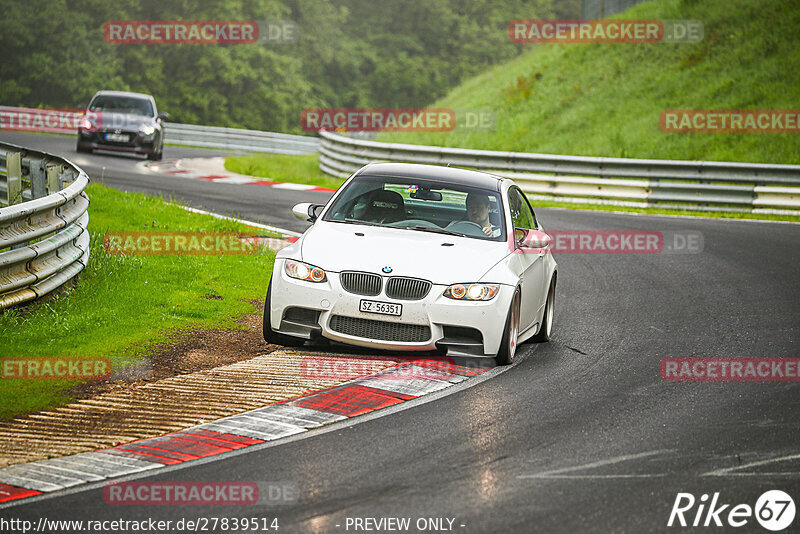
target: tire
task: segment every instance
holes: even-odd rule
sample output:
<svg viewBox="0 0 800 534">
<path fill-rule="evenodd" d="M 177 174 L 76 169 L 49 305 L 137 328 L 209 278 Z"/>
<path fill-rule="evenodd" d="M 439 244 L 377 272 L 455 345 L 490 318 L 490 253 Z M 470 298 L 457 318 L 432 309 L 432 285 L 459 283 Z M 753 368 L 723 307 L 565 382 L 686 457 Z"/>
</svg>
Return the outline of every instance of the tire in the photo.
<svg viewBox="0 0 800 534">
<path fill-rule="evenodd" d="M 272 330 L 270 322 L 271 296 L 271 279 L 270 281 L 265 301 L 264 313 L 262 327 L 264 340 L 268 343 L 280 345 L 288 347 L 298 347 L 303 345 L 306 340 L 301 338 L 278 333 Z"/>
<path fill-rule="evenodd" d="M 508 365 L 513 362 L 518 346 L 519 321 L 520 315 L 520 290 L 516 289 L 507 317 L 503 334 L 503 338 L 498 352 L 495 358 L 497 365 Z"/>
<path fill-rule="evenodd" d="M 81 153 L 90 153 L 93 151 L 90 149 L 82 147 L 80 144 L 77 144 L 76 147 L 76 152 Z"/>
<path fill-rule="evenodd" d="M 552 327 L 555 308 L 555 295 L 556 281 L 554 277 L 551 281 L 548 292 L 542 323 L 536 335 L 531 338 L 532 341 L 540 343 L 547 342 L 551 339 Z"/>
</svg>

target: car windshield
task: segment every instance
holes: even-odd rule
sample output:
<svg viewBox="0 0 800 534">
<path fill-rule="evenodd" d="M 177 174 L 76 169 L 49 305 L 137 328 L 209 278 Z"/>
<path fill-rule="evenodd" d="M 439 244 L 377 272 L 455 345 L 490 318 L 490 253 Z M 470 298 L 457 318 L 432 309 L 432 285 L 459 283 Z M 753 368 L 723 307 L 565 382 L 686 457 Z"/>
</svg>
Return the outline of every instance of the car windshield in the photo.
<svg viewBox="0 0 800 534">
<path fill-rule="evenodd" d="M 154 116 L 152 105 L 149 100 L 141 98 L 124 96 L 108 95 L 100 95 L 95 98 L 89 106 L 89 110 L 94 111 L 102 111 L 123 113 L 147 116 Z"/>
<path fill-rule="evenodd" d="M 505 240 L 505 226 L 500 195 L 495 191 L 425 180 L 388 177 L 360 176 L 353 179 L 338 196 L 322 220 L 332 222 L 353 223 L 400 228 L 409 230 L 463 236 L 481 239 L 501 241 Z"/>
</svg>

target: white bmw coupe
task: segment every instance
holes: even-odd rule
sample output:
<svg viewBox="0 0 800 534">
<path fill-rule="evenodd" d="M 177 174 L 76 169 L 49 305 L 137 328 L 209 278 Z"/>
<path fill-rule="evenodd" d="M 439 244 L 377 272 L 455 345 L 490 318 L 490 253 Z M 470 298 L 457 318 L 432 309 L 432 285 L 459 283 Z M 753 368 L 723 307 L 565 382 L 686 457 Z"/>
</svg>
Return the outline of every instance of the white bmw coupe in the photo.
<svg viewBox="0 0 800 534">
<path fill-rule="evenodd" d="M 294 347 L 319 336 L 342 343 L 391 350 L 435 350 L 450 354 L 495 357 L 500 365 L 512 362 L 519 343 L 526 340 L 549 341 L 554 314 L 557 265 L 550 251 L 550 237 L 543 232 L 526 197 L 512 180 L 481 172 L 446 167 L 397 163 L 376 163 L 365 166 L 350 177 L 325 206 L 303 203 L 292 208 L 296 217 L 314 223 L 296 242 L 278 253 L 267 292 L 263 328 L 266 342 Z"/>
</svg>

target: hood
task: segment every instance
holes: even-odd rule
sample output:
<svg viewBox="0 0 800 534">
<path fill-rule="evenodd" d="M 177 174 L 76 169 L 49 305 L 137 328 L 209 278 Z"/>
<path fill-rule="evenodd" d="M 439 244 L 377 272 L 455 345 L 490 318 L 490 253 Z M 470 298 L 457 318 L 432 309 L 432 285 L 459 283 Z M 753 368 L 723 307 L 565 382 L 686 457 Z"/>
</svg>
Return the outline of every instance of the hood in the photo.
<svg viewBox="0 0 800 534">
<path fill-rule="evenodd" d="M 154 118 L 147 116 L 132 114 L 118 113 L 105 111 L 103 112 L 96 112 L 90 111 L 86 113 L 86 117 L 93 121 L 98 129 L 108 129 L 137 130 L 144 125 L 150 125 L 156 127 L 157 124 Z"/>
<path fill-rule="evenodd" d="M 381 274 L 384 267 L 392 267 L 391 276 L 406 276 L 426 279 L 438 284 L 479 281 L 483 275 L 509 253 L 507 243 L 402 229 L 335 223 L 320 221 L 308 230 L 302 239 L 301 260 L 329 271 L 355 270 Z"/>
</svg>

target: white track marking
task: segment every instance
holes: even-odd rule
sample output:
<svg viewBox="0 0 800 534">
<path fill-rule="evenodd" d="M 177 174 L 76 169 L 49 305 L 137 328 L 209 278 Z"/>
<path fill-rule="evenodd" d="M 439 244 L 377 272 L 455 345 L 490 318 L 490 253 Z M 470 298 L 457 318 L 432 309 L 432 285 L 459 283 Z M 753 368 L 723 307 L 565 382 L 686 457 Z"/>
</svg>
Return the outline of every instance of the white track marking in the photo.
<svg viewBox="0 0 800 534">
<path fill-rule="evenodd" d="M 316 186 L 308 184 L 304 184 L 290 183 L 277 183 L 271 187 L 281 189 L 302 190 L 307 190 L 315 188 Z"/>
<path fill-rule="evenodd" d="M 737 466 L 718 469 L 703 474 L 700 476 L 796 476 L 800 477 L 800 471 L 796 472 L 779 472 L 771 473 L 765 472 L 745 473 L 733 472 L 737 471 L 760 466 L 783 461 L 794 460 L 800 459 L 800 453 L 786 456 L 753 462 Z"/>
<path fill-rule="evenodd" d="M 557 479 L 580 480 L 584 480 L 597 478 L 597 479 L 630 478 L 648 478 L 663 477 L 668 476 L 664 473 L 643 473 L 639 475 L 521 475 L 516 478 L 540 478 Z"/>
<path fill-rule="evenodd" d="M 562 473 L 567 473 L 621 463 L 626 461 L 674 452 L 673 450 L 656 450 L 653 451 L 621 456 L 589 463 L 581 465 L 563 468 L 526 475 L 520 475 L 516 478 L 522 479 L 533 478 L 643 478 L 664 475 L 658 474 L 622 475 L 565 475 Z"/>
<path fill-rule="evenodd" d="M 257 178 L 250 178 L 235 176 L 229 176 L 231 177 L 218 178 L 212 180 L 216 183 L 237 184 L 245 184 L 255 182 L 260 180 Z"/>
<path fill-rule="evenodd" d="M 299 237 L 303 234 L 296 232 L 252 221 L 244 220 L 207 211 L 189 207 L 178 204 L 172 204 L 188 211 L 194 213 L 212 216 L 216 218 L 238 222 L 257 228 L 259 228 L 275 232 L 286 236 Z"/>
</svg>

